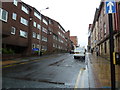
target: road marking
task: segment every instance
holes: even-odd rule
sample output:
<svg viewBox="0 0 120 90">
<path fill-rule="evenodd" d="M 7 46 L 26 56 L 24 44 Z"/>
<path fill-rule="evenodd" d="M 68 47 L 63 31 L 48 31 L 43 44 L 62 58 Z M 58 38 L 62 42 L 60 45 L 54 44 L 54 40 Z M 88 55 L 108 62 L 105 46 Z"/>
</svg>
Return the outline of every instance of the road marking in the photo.
<svg viewBox="0 0 120 90">
<path fill-rule="evenodd" d="M 15 64 L 8 65 L 2 66 L 0 66 L 0 68 L 5 68 L 15 66 L 15 65 L 26 64 L 32 61 L 37 61 L 47 59 L 49 58 L 50 59 L 58 56 L 47 56 L 49 57 L 45 57 L 37 59 L 31 60 L 26 62 Z"/>
<path fill-rule="evenodd" d="M 81 68 L 78 75 L 74 89 L 75 90 L 77 89 L 80 81 L 81 79 L 82 83 L 81 84 L 82 88 L 84 88 L 84 79 L 83 81 L 81 77 L 83 73 L 83 71 L 86 69 L 82 68 Z"/>
<path fill-rule="evenodd" d="M 29 62 L 22 62 L 24 63 L 19 63 L 22 64 L 27 64 Z"/>
<path fill-rule="evenodd" d="M 17 65 L 21 65 L 19 64 L 23 65 L 21 64 L 26 64 L 32 61 L 36 61 L 43 60 L 48 58 L 50 57 L 43 57 L 45 58 L 40 59 L 42 58 L 31 60 L 29 61 L 16 64 L 14 64 L 2 66 L 0 68 L 4 68 L 11 67 Z M 52 56 L 51 58 L 53 58 Z"/>
<path fill-rule="evenodd" d="M 2 66 L 1 68 L 11 67 L 16 65 L 18 64 L 11 64 L 13 65 Z"/>
</svg>

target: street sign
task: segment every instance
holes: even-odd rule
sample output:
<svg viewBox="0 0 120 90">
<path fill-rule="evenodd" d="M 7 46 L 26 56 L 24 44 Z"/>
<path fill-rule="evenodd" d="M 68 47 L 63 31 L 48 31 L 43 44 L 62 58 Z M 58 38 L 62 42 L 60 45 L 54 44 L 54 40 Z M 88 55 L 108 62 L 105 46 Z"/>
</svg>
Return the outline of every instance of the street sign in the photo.
<svg viewBox="0 0 120 90">
<path fill-rule="evenodd" d="M 114 0 L 109 0 L 107 1 L 106 2 L 106 14 L 112 13 L 116 13 L 116 4 Z"/>
<path fill-rule="evenodd" d="M 39 49 L 38 48 L 34 48 L 31 50 L 35 51 L 39 51 Z"/>
</svg>

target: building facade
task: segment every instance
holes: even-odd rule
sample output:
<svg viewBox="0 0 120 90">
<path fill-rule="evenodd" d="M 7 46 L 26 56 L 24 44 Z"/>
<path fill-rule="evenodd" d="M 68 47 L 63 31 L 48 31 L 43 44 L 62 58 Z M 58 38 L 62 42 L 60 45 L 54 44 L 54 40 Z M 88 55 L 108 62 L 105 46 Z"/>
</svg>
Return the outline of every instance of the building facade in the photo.
<svg viewBox="0 0 120 90">
<path fill-rule="evenodd" d="M 97 9 L 96 10 L 94 18 L 92 27 L 90 37 L 91 45 L 90 45 L 92 50 L 95 52 L 99 51 L 99 55 L 105 56 L 109 57 L 109 51 L 110 53 L 109 48 L 109 23 L 108 14 L 106 14 L 105 7 L 105 2 L 101 2 L 99 8 Z M 114 40 L 114 51 L 116 52 L 120 52 L 120 46 L 119 37 L 120 39 L 119 34 L 120 30 L 119 26 L 120 28 L 119 22 L 120 24 L 120 12 L 119 14 L 120 7 L 119 9 L 120 5 L 118 1 L 116 4 L 117 11 L 116 9 L 117 12 L 114 14 L 112 14 L 113 24 Z"/>
<path fill-rule="evenodd" d="M 19 0 L 12 0 L 12 2 L 7 2 L 1 1 L 0 14 L 0 21 L 2 24 L 1 28 L 0 26 L 2 33 L 2 47 L 4 52 L 3 54 L 9 53 L 9 51 L 13 51 L 15 54 L 19 54 L 27 56 L 32 55 L 40 55 L 42 51 L 43 54 L 50 54 L 56 52 L 56 53 L 61 52 L 66 52 L 70 50 L 71 50 L 71 46 L 70 37 L 69 35 L 70 31 L 68 31 L 66 32 L 62 26 L 56 21 L 50 18 L 43 15 L 35 8 Z"/>
<path fill-rule="evenodd" d="M 97 56 L 97 52 L 99 56 L 104 57 L 106 61 L 102 61 L 104 60 L 100 59 L 101 60 L 97 59 L 95 60 L 93 65 L 94 67 L 97 63 L 98 69 L 99 67 L 100 69 L 98 76 L 99 75 L 100 77 L 100 74 L 103 75 L 107 76 L 107 79 L 109 74 L 110 76 L 111 68 L 110 70 L 110 66 L 109 64 L 111 60 L 110 59 L 110 46 L 109 41 L 110 37 L 109 32 L 109 21 L 108 14 L 105 13 L 105 2 L 101 2 L 97 12 L 95 12 L 95 14 L 94 19 L 92 25 L 93 23 L 91 30 L 89 38 L 90 36 L 90 46 L 93 51 L 93 57 L 95 53 L 95 56 Z M 116 13 L 113 13 L 112 16 L 113 30 L 114 48 L 114 52 L 118 52 L 120 56 L 120 1 L 118 0 L 116 3 Z M 115 78 L 116 88 L 119 88 L 120 86 L 120 79 L 119 74 L 120 76 L 120 65 L 118 64 L 116 65 L 115 66 Z M 107 66 L 106 62 L 107 62 L 109 66 Z M 102 66 L 103 68 L 100 68 Z M 104 71 L 103 69 L 104 69 L 106 70 Z"/>
<path fill-rule="evenodd" d="M 75 47 L 78 46 L 78 40 L 77 36 L 70 36 L 70 38 L 73 43 Z"/>
<path fill-rule="evenodd" d="M 88 40 L 87 51 L 90 52 L 91 52 L 91 34 L 92 24 L 89 24 L 88 31 Z"/>
</svg>

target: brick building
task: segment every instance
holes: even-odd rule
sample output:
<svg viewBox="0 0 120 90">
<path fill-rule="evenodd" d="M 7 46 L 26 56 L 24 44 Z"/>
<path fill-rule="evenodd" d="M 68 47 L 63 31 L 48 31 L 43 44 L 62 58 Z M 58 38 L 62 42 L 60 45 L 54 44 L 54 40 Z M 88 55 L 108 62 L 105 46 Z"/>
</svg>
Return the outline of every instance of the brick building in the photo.
<svg viewBox="0 0 120 90">
<path fill-rule="evenodd" d="M 2 24 L 2 26 L 0 27 L 2 31 L 2 48 L 7 50 L 11 50 L 14 51 L 15 54 L 26 55 L 31 55 L 33 54 L 40 55 L 41 50 L 43 53 L 44 51 L 44 54 L 65 51 L 63 52 L 71 50 L 71 45 L 70 38 L 69 34 L 66 34 L 71 31 L 66 32 L 64 29 L 58 22 L 52 19 L 41 14 L 38 10 L 31 6 L 23 2 L 16 0 L 12 0 L 12 2 L 1 2 L 0 12 L 1 11 L 0 21 Z"/>
<path fill-rule="evenodd" d="M 88 42 L 87 49 L 89 53 L 91 50 L 91 34 L 92 24 L 89 24 L 88 31 Z"/>
<path fill-rule="evenodd" d="M 109 58 L 109 25 L 108 14 L 106 14 L 105 9 L 105 2 L 101 2 L 99 8 L 97 9 L 96 10 L 93 23 L 91 31 L 91 47 L 95 52 L 97 48 L 98 50 L 99 48 L 99 54 L 104 56 L 108 56 Z M 116 4 L 117 11 L 116 9 L 117 13 L 113 14 L 112 19 L 113 17 L 113 24 L 114 40 L 114 51 L 116 52 L 120 52 L 120 42 L 119 44 L 120 39 L 119 35 L 120 29 L 120 23 L 119 25 L 120 21 L 120 11 L 119 13 L 120 7 L 119 8 L 120 4 L 118 1 Z"/>
<path fill-rule="evenodd" d="M 78 46 L 78 40 L 77 36 L 70 36 L 70 38 L 76 48 L 77 44 Z"/>
<path fill-rule="evenodd" d="M 109 38 L 110 38 L 109 31 L 109 21 L 108 14 L 106 14 L 105 9 L 105 2 L 101 2 L 99 8 L 97 9 L 96 10 L 93 22 L 92 24 L 93 24 L 91 29 L 90 36 L 90 46 L 93 51 L 93 55 L 98 55 L 96 54 L 98 51 L 100 56 L 105 58 L 106 61 L 100 60 L 100 61 L 97 59 L 94 61 L 93 66 L 97 65 L 99 68 L 101 63 L 102 68 L 97 69 L 100 70 L 98 75 L 100 76 L 98 77 L 104 78 L 103 75 L 107 76 L 107 80 L 108 78 L 108 74 L 110 77 L 111 68 L 110 70 L 110 65 L 108 66 L 104 63 L 110 63 L 110 55 Z M 116 3 L 116 13 L 114 13 L 112 14 L 113 30 L 114 48 L 114 52 L 118 52 L 120 55 L 120 0 L 118 0 Z M 115 66 L 115 78 L 116 88 L 119 88 L 120 86 L 120 76 L 119 78 L 120 72 L 120 65 L 118 64 L 116 65 Z M 97 63 L 98 63 L 98 65 L 94 64 Z M 109 83 L 109 82 L 110 81 L 106 82 Z M 99 58 L 98 56 L 97 58 Z M 103 70 L 104 69 L 106 70 Z M 104 80 L 105 82 L 105 79 Z"/>
</svg>

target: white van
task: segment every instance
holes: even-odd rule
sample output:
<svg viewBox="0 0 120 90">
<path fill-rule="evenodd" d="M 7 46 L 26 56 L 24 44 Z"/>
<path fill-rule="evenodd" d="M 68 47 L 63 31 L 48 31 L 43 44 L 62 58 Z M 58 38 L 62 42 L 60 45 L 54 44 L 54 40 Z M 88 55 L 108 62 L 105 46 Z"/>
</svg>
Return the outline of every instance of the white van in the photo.
<svg viewBox="0 0 120 90">
<path fill-rule="evenodd" d="M 74 59 L 81 58 L 85 60 L 85 55 L 86 51 L 85 48 L 78 47 L 74 49 Z"/>
</svg>

